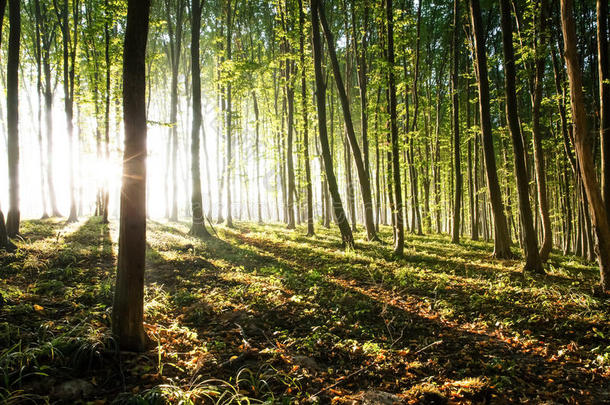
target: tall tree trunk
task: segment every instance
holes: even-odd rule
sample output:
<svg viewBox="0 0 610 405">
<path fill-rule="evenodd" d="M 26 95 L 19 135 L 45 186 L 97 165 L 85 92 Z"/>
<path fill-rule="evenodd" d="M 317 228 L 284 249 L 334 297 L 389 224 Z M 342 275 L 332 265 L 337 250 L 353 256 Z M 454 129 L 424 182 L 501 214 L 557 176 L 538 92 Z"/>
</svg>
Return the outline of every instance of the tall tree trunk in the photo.
<svg viewBox="0 0 610 405">
<path fill-rule="evenodd" d="M 318 114 L 318 128 L 326 177 L 330 194 L 332 199 L 332 203 L 339 228 L 341 233 L 343 244 L 350 248 L 354 246 L 354 241 L 352 233 L 343 208 L 333 167 L 332 158 L 328 141 L 326 122 L 325 85 L 322 70 L 322 50 L 320 34 L 320 21 L 318 12 L 320 7 L 319 0 L 311 0 L 311 7 L 312 39 L 313 48 L 314 68 L 316 87 L 316 95 Z"/>
<path fill-rule="evenodd" d="M 106 10 L 106 20 L 104 26 L 105 50 L 105 59 L 106 67 L 105 76 L 106 84 L 104 120 L 105 124 L 104 130 L 105 160 L 108 164 L 110 160 L 110 105 L 111 83 L 111 70 L 110 47 L 110 31 L 109 27 L 110 11 L 108 7 L 108 0 L 105 0 Z M 109 212 L 108 208 L 109 202 L 109 184 L 107 176 L 104 182 L 102 221 L 104 223 L 108 223 Z"/>
<path fill-rule="evenodd" d="M 480 122 L 488 188 L 494 220 L 494 257 L 501 259 L 507 259 L 513 257 L 510 247 L 511 242 L 509 237 L 507 221 L 504 210 L 498 178 L 491 124 L 490 109 L 490 101 L 485 42 L 485 34 L 483 30 L 479 0 L 470 0 L 471 25 L 473 30 L 474 43 L 476 56 L 476 68 L 479 96 Z"/>
<path fill-rule="evenodd" d="M 395 203 L 395 230 L 396 236 L 394 248 L 394 254 L 402 255 L 404 248 L 404 227 L 402 215 L 403 210 L 402 203 L 399 154 L 398 141 L 397 114 L 396 86 L 395 82 L 394 71 L 395 58 L 394 51 L 393 15 L 392 0 L 386 0 L 387 45 L 388 77 L 388 92 L 391 142 L 393 182 Z"/>
<path fill-rule="evenodd" d="M 584 97 L 582 89 L 582 74 L 578 55 L 576 47 L 577 41 L 574 24 L 572 0 L 561 0 L 561 19 L 564 42 L 564 52 L 568 73 L 572 114 L 574 126 L 574 141 L 581 175 L 589 204 L 593 224 L 597 238 L 596 250 L 598 255 L 602 288 L 606 291 L 610 291 L 610 225 L 607 212 L 596 176 L 594 161 L 591 146 L 587 141 L 588 131 Z"/>
<path fill-rule="evenodd" d="M 552 248 L 552 229 L 547 191 L 544 156 L 542 145 L 542 135 L 540 125 L 540 112 L 542 101 L 542 95 L 546 58 L 546 31 L 547 6 L 546 1 L 542 0 L 541 4 L 538 40 L 535 40 L 535 68 L 532 98 L 532 138 L 533 144 L 535 169 L 537 184 L 537 190 L 539 205 L 539 211 L 542 219 L 543 239 L 540 249 L 540 257 L 543 263 L 547 261 Z"/>
<path fill-rule="evenodd" d="M 145 91 L 146 86 L 145 71 L 145 59 L 150 7 L 150 0 L 129 0 L 124 46 L 123 75 L 123 96 L 125 137 L 123 167 L 123 185 L 121 193 L 121 202 L 118 263 L 112 318 L 112 331 L 122 350 L 143 351 L 149 346 L 149 340 L 143 328 L 145 255 L 146 251 L 146 171 L 147 139 Z"/>
<path fill-rule="evenodd" d="M 77 214 L 74 171 L 74 136 L 73 113 L 74 82 L 75 76 L 75 62 L 78 27 L 78 19 L 77 19 L 79 7 L 78 2 L 73 5 L 74 15 L 74 35 L 70 35 L 69 16 L 69 0 L 64 0 L 61 10 L 57 10 L 59 23 L 62 35 L 63 55 L 63 75 L 64 105 L 68 135 L 69 163 L 70 212 L 67 220 L 69 223 L 77 221 Z"/>
<path fill-rule="evenodd" d="M 41 218 L 45 219 L 49 217 L 47 207 L 47 202 L 45 189 L 44 156 L 44 151 L 42 131 L 42 110 L 43 106 L 42 99 L 42 85 L 43 75 L 42 71 L 41 42 L 41 35 L 39 19 L 35 18 L 35 22 L 34 53 L 35 53 L 37 76 L 36 89 L 38 102 L 37 111 L 37 136 L 39 149 L 40 171 L 40 183 L 41 197 L 43 208 L 43 213 Z M 36 15 L 36 3 L 33 4 L 34 11 L 34 15 Z M 5 2 L 0 6 L 1 7 L 5 7 Z"/>
<path fill-rule="evenodd" d="M 6 221 L 6 229 L 8 237 L 15 237 L 19 232 L 20 220 L 19 197 L 19 139 L 18 78 L 21 28 L 20 0 L 9 0 L 9 24 L 10 22 L 9 35 L 6 84 L 7 100 L 7 126 L 8 140 L 7 144 L 8 160 L 9 186 L 9 208 Z"/>
<path fill-rule="evenodd" d="M 311 171 L 309 157 L 309 126 L 308 103 L 308 96 L 306 75 L 305 54 L 305 36 L 304 27 L 305 13 L 303 9 L 302 0 L 299 0 L 299 35 L 301 79 L 301 96 L 303 123 L 303 158 L 304 156 L 307 208 L 306 216 L 307 228 L 307 236 L 314 236 L 313 192 L 312 188 Z"/>
<path fill-rule="evenodd" d="M 602 196 L 603 197 L 607 213 L 610 213 L 610 67 L 608 43 L 608 0 L 597 0 L 596 4 L 597 16 L 598 77 L 599 83 L 600 105 L 600 127 L 601 149 L 601 162 L 602 166 L 601 170 Z"/>
<path fill-rule="evenodd" d="M 452 101 L 453 129 L 454 174 L 455 176 L 455 189 L 453 213 L 452 243 L 459 243 L 460 233 L 461 207 L 463 179 L 462 181 L 461 162 L 459 120 L 459 104 L 458 87 L 459 59 L 460 53 L 458 48 L 459 32 L 459 0 L 454 0 L 452 41 L 452 75 L 451 79 Z"/>
<path fill-rule="evenodd" d="M 519 124 L 515 79 L 516 73 L 514 55 L 510 5 L 509 0 L 500 0 L 501 12 L 501 22 L 503 45 L 504 68 L 506 99 L 506 114 L 509 130 L 513 143 L 514 167 L 517 184 L 521 221 L 524 234 L 524 244 L 526 259 L 524 270 L 539 273 L 544 273 L 541 258 L 538 251 L 538 241 L 534 227 L 529 197 L 529 181 L 525 163 L 524 147 Z"/>
<path fill-rule="evenodd" d="M 6 249 L 8 250 L 11 243 L 8 238 L 5 220 L 3 212 L 0 206 L 0 249 Z M 6 8 L 6 0 L 0 0 L 0 22 L 4 22 L 4 16 Z M 2 24 L 0 24 L 0 46 L 2 41 Z"/>
<path fill-rule="evenodd" d="M 587 119 L 584 96 L 582 90 L 582 74 L 576 46 L 577 40 L 574 25 L 573 7 L 572 0 L 561 0 L 561 27 L 563 32 L 564 54 L 568 71 L 568 77 L 570 85 L 570 99 L 572 107 L 572 119 L 574 123 L 574 144 L 578 158 L 580 173 L 582 177 L 597 238 L 596 250 L 598 255 L 602 288 L 606 291 L 610 291 L 610 224 L 608 220 L 608 214 L 596 176 L 591 147 L 587 140 Z"/>
<path fill-rule="evenodd" d="M 374 224 L 372 200 L 369 176 L 365 168 L 360 148 L 355 133 L 351 117 L 350 108 L 342 78 L 335 48 L 335 41 L 326 19 L 321 3 L 316 2 L 319 6 L 320 17 L 327 42 L 333 72 L 342 108 L 348 139 L 350 148 L 354 157 L 362 196 L 364 205 L 365 217 L 365 225 L 367 233 L 368 240 L 378 240 Z"/>
<path fill-rule="evenodd" d="M 255 185 L 257 192 L 257 219 L 259 224 L 262 224 L 262 208 L 260 188 L 260 161 L 259 146 L 260 140 L 259 127 L 260 127 L 258 102 L 255 90 L 252 90 L 253 107 L 255 116 L 255 156 L 256 176 Z"/>
<path fill-rule="evenodd" d="M 227 205 L 227 212 L 226 225 L 229 227 L 233 227 L 232 211 L 232 198 L 231 194 L 233 157 L 232 156 L 232 91 L 231 82 L 229 81 L 226 86 L 226 120 L 226 173 Z M 227 0 L 227 25 L 226 48 L 226 56 L 228 61 L 231 61 L 232 57 L 232 13 L 231 0 Z"/>
<path fill-rule="evenodd" d="M 200 162 L 200 129 L 202 124 L 201 101 L 201 84 L 199 58 L 200 60 L 199 44 L 201 21 L 201 9 L 199 0 L 192 0 L 191 7 L 191 57 L 192 89 L 192 116 L 191 139 L 191 165 L 192 187 L 191 203 L 192 217 L 192 225 L 190 230 L 191 234 L 201 237 L 209 237 L 210 235 L 206 227 L 201 187 Z"/>
<path fill-rule="evenodd" d="M 171 0 L 166 0 L 166 8 L 169 39 L 169 50 L 168 54 L 170 59 L 171 74 L 170 91 L 170 121 L 169 136 L 171 140 L 171 166 L 172 180 L 170 221 L 178 221 L 177 187 L 179 177 L 178 174 L 178 125 L 177 118 L 178 96 L 178 79 L 182 49 L 183 17 L 185 5 L 183 0 L 175 0 L 176 7 L 175 12 L 175 26 L 172 22 Z"/>
</svg>

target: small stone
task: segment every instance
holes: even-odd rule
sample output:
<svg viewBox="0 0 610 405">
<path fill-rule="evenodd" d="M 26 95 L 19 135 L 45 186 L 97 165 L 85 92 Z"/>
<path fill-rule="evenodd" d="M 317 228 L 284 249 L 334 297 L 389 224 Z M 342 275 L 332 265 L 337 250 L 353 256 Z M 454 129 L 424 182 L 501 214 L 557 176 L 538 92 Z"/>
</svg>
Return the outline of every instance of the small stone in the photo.
<svg viewBox="0 0 610 405">
<path fill-rule="evenodd" d="M 90 382 L 80 379 L 73 380 L 67 381 L 55 387 L 53 391 L 53 395 L 59 399 L 63 401 L 76 400 L 84 398 L 90 396 L 94 391 L 94 386 Z"/>
<path fill-rule="evenodd" d="M 393 394 L 383 391 L 369 390 L 364 393 L 362 397 L 362 405 L 389 405 L 400 404 L 404 403 L 403 399 Z"/>
</svg>

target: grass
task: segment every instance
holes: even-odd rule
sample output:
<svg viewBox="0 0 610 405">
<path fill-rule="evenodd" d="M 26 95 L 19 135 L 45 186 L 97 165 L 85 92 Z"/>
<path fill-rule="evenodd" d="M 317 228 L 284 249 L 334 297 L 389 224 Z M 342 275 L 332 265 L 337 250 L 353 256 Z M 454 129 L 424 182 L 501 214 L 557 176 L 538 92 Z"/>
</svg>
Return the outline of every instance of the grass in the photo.
<svg viewBox="0 0 610 405">
<path fill-rule="evenodd" d="M 216 227 L 219 237 L 204 241 L 188 236 L 188 224 L 149 222 L 146 283 L 145 328 L 157 346 L 143 355 L 119 352 L 108 330 L 116 256 L 117 224 L 105 225 L 95 218 L 67 226 L 55 220 L 26 221 L 23 226 L 24 240 L 14 254 L 0 253 L 0 291 L 6 302 L 0 311 L 0 402 L 102 401 L 120 403 L 352 403 L 381 391 L 407 403 L 480 402 L 539 402 L 598 403 L 610 400 L 604 381 L 610 377 L 610 300 L 591 293 L 598 276 L 596 268 L 576 258 L 552 254 L 546 277 L 523 276 L 519 261 L 493 261 L 490 243 L 466 241 L 456 246 L 445 235 L 408 236 L 404 258 L 394 258 L 388 245 L 366 242 L 360 232 L 356 251 L 342 251 L 337 231 L 317 228 L 316 237 L 306 238 L 304 227 L 290 232 L 284 226 L 237 223 L 235 228 Z M 93 389 L 87 394 L 65 400 L 56 386 L 76 379 L 83 380 Z M 391 241 L 390 229 L 383 229 L 382 239 Z"/>
</svg>

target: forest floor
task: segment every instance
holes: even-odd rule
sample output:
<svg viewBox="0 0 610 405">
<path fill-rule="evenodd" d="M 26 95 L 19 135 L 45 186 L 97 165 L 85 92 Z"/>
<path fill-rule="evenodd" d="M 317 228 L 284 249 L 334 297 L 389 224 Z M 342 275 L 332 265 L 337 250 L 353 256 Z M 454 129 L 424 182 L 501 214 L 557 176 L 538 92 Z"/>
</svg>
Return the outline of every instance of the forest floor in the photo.
<svg viewBox="0 0 610 405">
<path fill-rule="evenodd" d="M 24 221 L 23 239 L 16 254 L 0 253 L 0 402 L 17 403 L 176 403 L 336 403 L 539 403 L 610 403 L 610 301 L 591 292 L 599 277 L 596 268 L 573 257 L 552 254 L 546 278 L 522 276 L 519 262 L 491 260 L 491 243 L 466 241 L 454 246 L 446 236 L 408 236 L 404 258 L 393 258 L 390 246 L 358 240 L 356 251 L 341 251 L 337 231 L 318 228 L 316 237 L 306 238 L 302 228 L 289 232 L 282 226 L 239 223 L 233 229 L 217 226 L 218 237 L 203 242 L 188 235 L 188 224 L 149 222 L 146 287 L 145 327 L 156 346 L 142 355 L 117 351 L 108 328 L 116 259 L 117 224 L 104 225 L 94 217 L 68 226 L 58 220 Z M 383 240 L 392 240 L 389 227 L 382 231 Z"/>
</svg>

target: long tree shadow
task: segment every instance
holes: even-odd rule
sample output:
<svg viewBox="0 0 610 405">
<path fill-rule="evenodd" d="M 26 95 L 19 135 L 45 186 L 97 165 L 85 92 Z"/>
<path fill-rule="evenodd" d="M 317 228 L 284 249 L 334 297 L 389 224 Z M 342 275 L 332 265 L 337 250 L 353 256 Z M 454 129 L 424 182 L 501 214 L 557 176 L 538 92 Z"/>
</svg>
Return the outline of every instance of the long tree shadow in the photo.
<svg viewBox="0 0 610 405">
<path fill-rule="evenodd" d="M 245 341 L 262 353 L 272 345 L 276 354 L 280 347 L 285 354 L 311 356 L 321 370 L 330 368 L 337 370 L 330 378 L 339 378 L 358 369 L 363 362 L 370 361 L 375 346 L 402 350 L 413 354 L 401 359 L 393 355 L 375 365 L 375 372 L 362 372 L 344 384 L 352 390 L 381 384 L 397 375 L 410 375 L 390 385 L 394 391 L 409 389 L 425 376 L 430 376 L 441 385 L 466 377 L 488 376 L 505 398 L 523 394 L 555 399 L 570 395 L 585 397 L 585 390 L 600 394 L 599 374 L 578 367 L 578 353 L 566 354 L 562 363 L 552 361 L 552 356 L 531 340 L 519 342 L 493 328 L 477 329 L 476 325 L 445 320 L 438 315 L 438 302 L 448 302 L 456 312 L 472 312 L 468 297 L 474 292 L 452 289 L 439 297 L 437 285 L 423 283 L 417 288 L 396 290 L 392 279 L 379 283 L 351 277 L 354 272 L 343 270 L 348 260 L 317 252 L 309 257 L 298 247 L 264 239 L 239 229 L 232 231 L 223 230 L 223 235 L 233 243 L 215 239 L 194 243 L 192 250 L 180 251 L 182 244 L 175 246 L 160 244 L 165 250 L 150 254 L 154 280 L 167 282 L 170 292 L 188 305 L 183 322 L 211 339 L 225 332 L 224 344 L 239 353 Z M 247 365 L 264 363 L 286 370 L 290 365 L 280 356 L 252 355 Z M 550 352 L 566 341 L 555 335 L 549 326 L 542 330 L 552 342 L 545 344 Z M 482 296 L 481 310 L 494 311 L 507 304 Z M 320 388 L 313 378 L 306 378 L 303 383 L 310 394 Z M 557 392 L 539 393 L 539 387 L 548 386 Z M 188 234 L 173 229 L 170 233 L 188 239 Z M 432 342 L 439 342 L 427 351 L 417 351 Z M 564 382 L 558 389 L 549 378 Z M 219 371 L 211 368 L 199 370 L 212 374 Z M 413 361 L 423 364 L 413 371 Z M 236 363 L 227 363 L 227 367 L 234 368 Z M 365 342 L 370 349 L 362 350 Z M 428 298 L 436 296 L 436 302 Z"/>
</svg>

